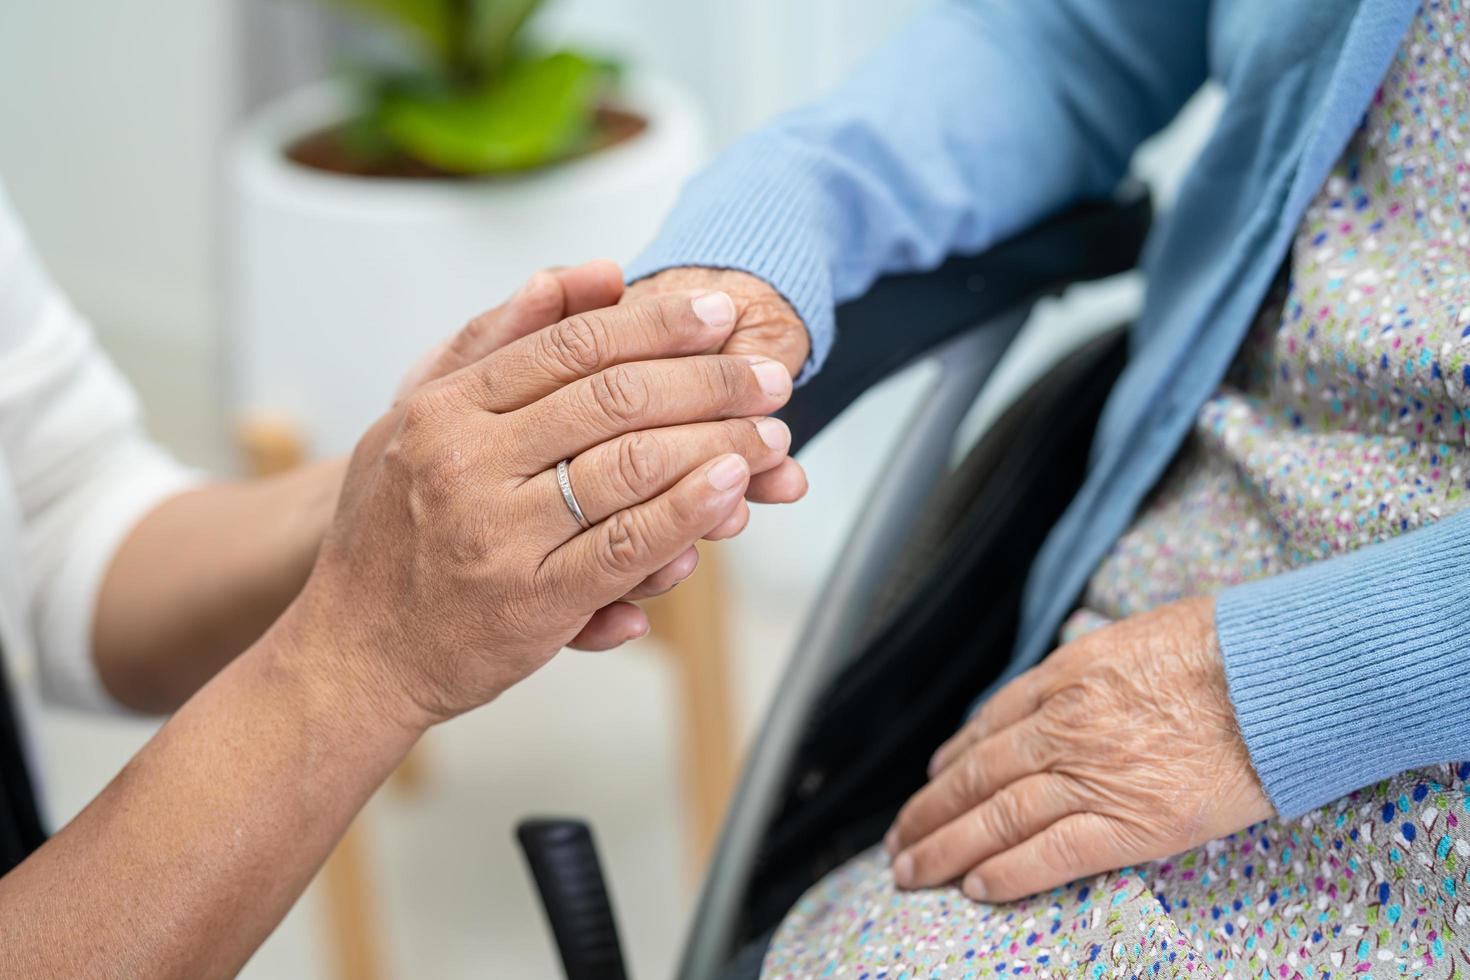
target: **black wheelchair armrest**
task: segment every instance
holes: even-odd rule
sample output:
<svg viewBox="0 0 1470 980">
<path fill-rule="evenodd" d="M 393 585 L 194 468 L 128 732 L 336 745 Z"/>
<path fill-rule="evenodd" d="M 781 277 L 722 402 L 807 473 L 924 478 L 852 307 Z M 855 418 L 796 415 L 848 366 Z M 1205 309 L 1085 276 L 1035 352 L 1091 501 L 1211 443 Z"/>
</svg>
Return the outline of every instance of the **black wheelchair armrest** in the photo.
<svg viewBox="0 0 1470 980">
<path fill-rule="evenodd" d="M 1152 204 L 1146 188 L 1130 181 L 1110 200 L 1081 203 L 979 254 L 952 257 L 932 271 L 880 278 L 865 295 L 836 307 L 837 341 L 822 371 L 798 391 L 781 415 L 793 431 L 793 451 L 802 446 L 869 388 L 965 330 L 1076 283 L 1109 277 L 1135 267 L 1152 220 Z"/>
</svg>

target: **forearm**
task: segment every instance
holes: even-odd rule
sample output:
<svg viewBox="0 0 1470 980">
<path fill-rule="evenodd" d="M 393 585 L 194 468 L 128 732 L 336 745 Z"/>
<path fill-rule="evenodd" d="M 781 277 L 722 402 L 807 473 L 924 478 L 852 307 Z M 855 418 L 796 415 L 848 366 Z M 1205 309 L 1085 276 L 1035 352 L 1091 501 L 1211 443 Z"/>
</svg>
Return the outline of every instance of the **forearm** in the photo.
<svg viewBox="0 0 1470 980">
<path fill-rule="evenodd" d="M 950 252 L 982 250 L 1078 197 L 1111 192 L 1138 142 L 1164 124 L 1205 77 L 1203 3 L 1146 5 L 1092 1 L 1036 4 L 951 0 L 922 11 L 826 99 L 781 117 L 736 145 L 687 186 L 659 237 L 627 269 L 630 281 L 677 265 L 740 269 L 769 282 L 792 304 L 812 335 L 812 365 L 819 365 L 833 338 L 832 306 L 861 294 L 880 275 L 932 267 Z"/>
<path fill-rule="evenodd" d="M 111 561 L 98 597 L 93 629 L 93 652 L 104 687 L 120 702 L 138 710 L 158 712 L 175 709 L 231 659 L 256 641 L 297 595 L 309 572 L 336 503 L 345 463 L 335 460 L 312 464 L 276 477 L 207 486 L 172 497 L 156 508 L 129 534 Z"/>
<path fill-rule="evenodd" d="M 279 627 L 213 679 L 178 712 L 89 807 L 0 884 L 0 972 L 7 976 L 227 976 L 235 973 L 298 897 L 353 816 L 406 752 L 421 730 L 414 723 L 391 721 L 352 685 L 330 680 L 314 665 L 334 661 Z"/>
</svg>

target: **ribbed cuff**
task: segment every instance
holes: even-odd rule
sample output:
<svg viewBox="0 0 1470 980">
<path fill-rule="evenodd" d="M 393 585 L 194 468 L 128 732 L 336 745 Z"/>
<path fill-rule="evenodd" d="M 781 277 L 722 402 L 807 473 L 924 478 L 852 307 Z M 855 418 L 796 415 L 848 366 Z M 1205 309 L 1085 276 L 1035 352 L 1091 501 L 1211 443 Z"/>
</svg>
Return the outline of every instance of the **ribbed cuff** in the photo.
<svg viewBox="0 0 1470 980">
<path fill-rule="evenodd" d="M 1418 766 L 1470 759 L 1470 515 L 1469 511 L 1349 554 L 1223 592 L 1217 601 L 1216 622 L 1230 693 L 1244 739 L 1264 787 L 1280 814 L 1294 817 L 1374 782 Z"/>
<path fill-rule="evenodd" d="M 823 204 L 812 164 L 803 165 L 802 157 L 775 134 L 758 133 L 732 148 L 687 186 L 656 239 L 624 270 L 629 283 L 675 266 L 698 266 L 745 271 L 767 281 L 789 302 L 805 324 L 811 340 L 811 354 L 797 381 L 803 382 L 820 368 L 832 345 L 834 330 L 832 278 L 824 237 Z"/>
</svg>

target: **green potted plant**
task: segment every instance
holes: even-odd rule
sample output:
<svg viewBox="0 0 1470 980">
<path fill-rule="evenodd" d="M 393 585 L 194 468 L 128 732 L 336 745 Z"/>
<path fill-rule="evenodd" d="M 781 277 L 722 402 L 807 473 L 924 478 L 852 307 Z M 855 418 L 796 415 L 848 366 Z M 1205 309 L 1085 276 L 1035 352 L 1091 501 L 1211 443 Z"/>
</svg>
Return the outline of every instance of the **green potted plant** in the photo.
<svg viewBox="0 0 1470 980">
<path fill-rule="evenodd" d="M 637 134 L 644 120 L 611 104 L 618 70 L 607 60 L 573 49 L 544 50 L 525 40 L 522 31 L 543 0 L 332 0 L 333 4 L 395 34 L 402 56 L 398 62 L 361 68 L 356 75 L 360 111 L 342 125 L 313 135 L 290 149 L 297 162 L 343 172 L 395 176 L 469 176 L 510 173 L 541 167 L 597 150 Z"/>
<path fill-rule="evenodd" d="M 539 45 L 529 27 L 540 0 L 330 0 L 329 5 L 362 24 L 380 43 L 372 58 L 336 56 L 345 66 L 336 77 L 287 95 L 246 120 L 232 144 L 227 178 L 226 309 L 228 390 L 235 410 L 263 409 L 295 418 L 312 448 L 343 451 L 382 410 L 397 378 L 417 353 L 479 311 L 499 301 L 537 268 L 601 256 L 626 261 L 652 236 L 678 188 L 700 162 L 706 141 L 702 115 L 681 85 L 580 49 Z"/>
</svg>

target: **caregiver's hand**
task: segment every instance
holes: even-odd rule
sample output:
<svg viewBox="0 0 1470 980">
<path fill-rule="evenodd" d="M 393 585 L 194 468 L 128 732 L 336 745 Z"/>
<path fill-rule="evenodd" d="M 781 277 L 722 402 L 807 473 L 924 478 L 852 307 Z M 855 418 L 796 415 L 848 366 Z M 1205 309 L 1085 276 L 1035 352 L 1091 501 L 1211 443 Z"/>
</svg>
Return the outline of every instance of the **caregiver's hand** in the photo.
<svg viewBox="0 0 1470 980">
<path fill-rule="evenodd" d="M 585 314 L 617 303 L 624 290 L 620 267 L 608 260 L 595 260 L 577 266 L 548 269 L 534 273 L 520 289 L 502 304 L 476 316 L 455 334 L 430 349 L 405 376 L 395 396 L 395 402 L 425 384 L 474 363 L 514 341 L 573 316 Z M 646 614 L 621 601 L 598 611 L 569 646 L 580 649 L 609 649 L 647 629 Z M 694 573 L 700 555 L 693 546 L 631 589 L 622 599 L 634 601 L 666 593 Z M 785 470 L 763 501 L 775 503 L 795 502 L 806 490 L 805 476 L 796 462 L 782 459 L 775 468 Z M 704 536 L 710 540 L 729 538 L 741 532 L 749 521 L 749 509 L 742 501 L 721 524 Z M 756 470 L 753 481 L 768 480 L 767 473 Z"/>
<path fill-rule="evenodd" d="M 324 674 L 349 679 L 411 728 L 433 723 L 485 703 L 544 663 L 606 606 L 683 553 L 739 506 L 751 472 L 767 470 L 783 459 L 789 435 L 780 423 L 762 417 L 787 401 L 790 377 L 777 362 L 725 356 L 683 356 L 719 343 L 734 319 L 728 298 L 715 294 L 701 297 L 673 296 L 570 318 L 519 340 L 403 398 L 358 444 L 344 482 L 338 512 L 308 584 L 286 617 L 286 634 L 311 638 L 300 649 L 332 651 Z M 554 467 L 570 458 L 570 481 L 591 529 L 582 531 L 562 497 Z"/>
<path fill-rule="evenodd" d="M 736 306 L 736 322 L 728 339 L 708 352 L 764 356 L 782 363 L 794 378 L 799 373 L 810 352 L 810 341 L 805 325 L 788 302 L 764 280 L 743 271 L 698 267 L 683 267 L 665 270 L 627 286 L 622 302 L 640 302 L 655 296 L 692 290 L 719 290 L 731 296 Z M 747 496 L 752 502 L 783 503 L 800 499 L 807 487 L 804 473 L 793 460 L 767 473 L 753 476 Z"/>
<path fill-rule="evenodd" d="M 1177 602 L 1097 630 L 1053 652 L 1045 661 L 1001 689 L 956 736 L 939 749 L 930 766 L 931 782 L 905 804 L 885 841 L 899 888 L 928 887 L 963 877 L 962 889 L 972 899 L 993 902 L 1015 900 L 1082 877 L 1173 854 L 1233 832 L 1273 815 L 1235 723 L 1215 634 L 1212 599 L 1200 598 Z"/>
</svg>

